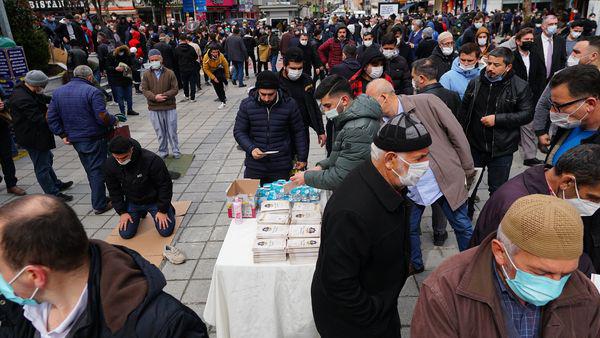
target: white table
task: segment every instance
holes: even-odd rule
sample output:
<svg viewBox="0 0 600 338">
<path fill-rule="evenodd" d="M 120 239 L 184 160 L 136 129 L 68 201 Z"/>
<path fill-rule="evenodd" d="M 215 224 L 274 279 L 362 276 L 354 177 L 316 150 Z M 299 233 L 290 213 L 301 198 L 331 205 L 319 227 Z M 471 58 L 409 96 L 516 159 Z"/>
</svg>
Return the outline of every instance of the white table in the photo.
<svg viewBox="0 0 600 338">
<path fill-rule="evenodd" d="M 315 264 L 291 265 L 289 261 L 283 262 L 254 264 L 252 248 L 256 235 L 256 219 L 245 219 L 240 225 L 232 221 L 213 270 L 212 280 L 204 313 L 204 318 L 207 323 L 216 327 L 217 337 L 249 338 L 254 337 L 266 338 L 301 337 L 319 337 L 313 320 L 310 290 Z"/>
</svg>

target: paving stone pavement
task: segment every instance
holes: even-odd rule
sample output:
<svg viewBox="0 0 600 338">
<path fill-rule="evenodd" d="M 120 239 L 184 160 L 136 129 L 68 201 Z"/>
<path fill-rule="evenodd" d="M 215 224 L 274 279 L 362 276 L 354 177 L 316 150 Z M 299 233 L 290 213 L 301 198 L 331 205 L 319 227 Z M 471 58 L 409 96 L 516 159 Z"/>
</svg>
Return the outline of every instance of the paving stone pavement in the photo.
<svg viewBox="0 0 600 338">
<path fill-rule="evenodd" d="M 181 265 L 163 264 L 161 268 L 168 282 L 165 290 L 189 306 L 202 316 L 208 293 L 213 267 L 230 223 L 225 211 L 225 190 L 231 180 L 243 177 L 243 161 L 245 154 L 237 149 L 232 133 L 235 116 L 241 100 L 247 96 L 247 88 L 238 88 L 230 85 L 227 94 L 229 100 L 226 109 L 217 109 L 219 103 L 214 101 L 216 95 L 211 87 L 205 86 L 197 96 L 197 102 L 178 103 L 178 136 L 182 153 L 196 155 L 187 174 L 174 182 L 174 200 L 188 200 L 193 201 L 176 236 L 175 244 L 187 253 L 188 261 Z M 92 213 L 90 190 L 85 173 L 73 148 L 65 145 L 57 138 L 57 147 L 54 151 L 54 169 L 62 181 L 74 180 L 74 186 L 65 192 L 74 196 L 74 200 L 69 203 L 82 221 L 89 237 L 104 240 L 119 220 L 114 210 L 99 216 Z M 403 327 L 402 336 L 408 338 L 413 309 L 419 293 L 419 286 L 426 276 L 445 259 L 458 252 L 455 236 L 449 227 L 450 236 L 443 247 L 433 247 L 430 208 L 427 208 L 422 219 L 422 246 L 426 272 L 410 277 L 400 295 L 398 307 Z M 157 138 L 147 116 L 148 112 L 144 96 L 134 94 L 134 109 L 141 114 L 128 120 L 132 135 L 143 147 L 157 152 Z M 36 180 L 30 159 L 26 157 L 16 161 L 18 184 L 30 194 L 43 193 Z M 325 156 L 325 151 L 317 146 L 316 136 L 312 135 L 309 164 L 314 164 Z M 512 176 L 523 171 L 522 157 L 517 152 L 513 163 Z M 487 199 L 487 187 L 485 178 L 479 193 L 481 200 L 478 206 L 482 206 Z M 0 204 L 15 198 L 0 190 Z M 110 112 L 116 113 L 119 109 L 114 105 L 109 105 Z M 250 86 L 254 84 L 253 76 L 246 82 Z M 211 335 L 215 336 L 215 330 L 211 327 Z M 184 96 L 180 91 L 178 100 Z"/>
</svg>

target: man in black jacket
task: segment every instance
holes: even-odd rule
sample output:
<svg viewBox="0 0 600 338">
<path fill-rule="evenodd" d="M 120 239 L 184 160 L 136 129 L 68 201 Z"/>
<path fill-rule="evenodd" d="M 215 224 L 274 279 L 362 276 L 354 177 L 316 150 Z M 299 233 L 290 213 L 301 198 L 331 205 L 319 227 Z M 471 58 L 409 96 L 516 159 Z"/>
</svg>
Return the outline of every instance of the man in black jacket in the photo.
<svg viewBox="0 0 600 338">
<path fill-rule="evenodd" d="M 451 69 L 453 60 L 458 56 L 458 52 L 455 50 L 454 41 L 453 35 L 449 32 L 442 32 L 438 37 L 438 43 L 434 49 L 429 59 L 433 61 L 436 66 L 438 70 L 436 78 L 439 81 L 442 75 L 449 71 Z"/>
<path fill-rule="evenodd" d="M 154 49 L 160 50 L 163 61 L 164 67 L 168 68 L 174 71 L 177 75 L 179 72 L 176 66 L 174 55 L 174 50 L 168 42 L 169 37 L 162 32 L 159 37 L 159 42 L 154 45 Z"/>
<path fill-rule="evenodd" d="M 175 225 L 175 210 L 171 204 L 172 194 L 172 181 L 164 161 L 157 155 L 152 152 L 142 148 L 136 140 L 118 136 L 110 142 L 109 150 L 112 155 L 104 163 L 105 180 L 114 209 L 120 216 L 119 233 L 122 238 L 129 239 L 135 236 L 141 219 L 149 212 L 154 220 L 156 228 L 161 236 L 168 237 L 173 233 Z"/>
<path fill-rule="evenodd" d="M 2 302 L 0 309 L 0 317 L 6 317 L 8 310 L 9 323 L 2 322 L 0 332 L 11 337 L 28 338 L 54 336 L 57 331 L 63 336 L 75 338 L 128 337 L 146 337 L 169 338 L 174 337 L 207 338 L 208 334 L 205 324 L 192 310 L 162 290 L 167 285 L 163 274 L 135 251 L 119 246 L 114 246 L 99 240 L 89 240 L 82 224 L 73 210 L 65 203 L 53 197 L 41 195 L 33 195 L 18 199 L 0 207 L 0 275 L 4 285 L 2 292 L 5 298 L 22 306 L 23 310 L 8 307 Z"/>
<path fill-rule="evenodd" d="M 397 95 L 402 94 L 410 95 L 413 94 L 413 87 L 411 81 L 411 73 L 406 59 L 400 55 L 397 46 L 396 36 L 390 33 L 384 36 L 381 40 L 382 52 L 386 60 L 385 68 L 385 72 L 391 77 L 394 88 Z"/>
<path fill-rule="evenodd" d="M 460 108 L 461 102 L 460 97 L 457 92 L 446 89 L 436 80 L 437 72 L 437 67 L 431 59 L 419 59 L 414 62 L 412 66 L 412 78 L 417 94 L 423 94 L 425 93 L 432 94 L 438 97 L 445 103 L 455 116 L 457 116 Z"/>
<path fill-rule="evenodd" d="M 27 150 L 33 165 L 36 178 L 45 194 L 53 195 L 66 201 L 71 201 L 73 197 L 60 192 L 73 185 L 73 181 L 63 182 L 58 179 L 53 168 L 53 155 L 51 150 L 56 147 L 54 136 L 50 130 L 46 119 L 47 105 L 50 101 L 50 97 L 41 94 L 48 82 L 48 77 L 42 72 L 38 70 L 32 70 L 26 74 L 25 81 L 17 86 L 9 101 L 15 135 L 17 143 Z M 15 195 L 17 191 L 21 191 L 25 194 L 20 188 L 14 186 L 6 189 Z M 7 186 L 11 178 L 7 177 Z"/>
<path fill-rule="evenodd" d="M 465 93 L 458 118 L 464 129 L 470 144 L 475 167 L 488 168 L 488 179 L 489 193 L 493 194 L 500 186 L 508 180 L 512 163 L 513 153 L 517 151 L 520 139 L 520 127 L 532 122 L 534 105 L 530 88 L 527 82 L 516 76 L 512 70 L 513 54 L 508 48 L 500 47 L 490 52 L 486 69 L 482 70 L 480 76 L 470 81 Z M 469 213 L 474 212 L 472 198 Z"/>
<path fill-rule="evenodd" d="M 354 75 L 361 69 L 361 63 L 357 59 L 357 47 L 353 45 L 346 45 L 343 49 L 343 59 L 342 63 L 337 65 L 333 67 L 331 71 L 331 75 L 338 75 L 348 80 Z"/>
<path fill-rule="evenodd" d="M 311 287 L 312 310 L 318 332 L 323 337 L 400 337 L 401 327 L 397 304 L 399 293 L 409 275 L 409 229 L 410 206 L 406 197 L 406 186 L 414 185 L 427 170 L 428 166 L 427 156 L 432 142 L 427 130 L 413 114 L 400 114 L 383 127 L 376 136 L 371 146 L 371 158 L 352 171 L 335 191 L 326 206 L 323 217 L 320 249 Z"/>
<path fill-rule="evenodd" d="M 188 42 L 190 39 L 185 35 L 180 35 L 180 44 L 175 48 L 174 53 L 175 61 L 180 72 L 181 80 L 183 85 L 184 97 L 180 102 L 190 100 L 195 103 L 196 85 L 198 79 L 199 71 L 198 55 L 193 47 Z"/>
</svg>

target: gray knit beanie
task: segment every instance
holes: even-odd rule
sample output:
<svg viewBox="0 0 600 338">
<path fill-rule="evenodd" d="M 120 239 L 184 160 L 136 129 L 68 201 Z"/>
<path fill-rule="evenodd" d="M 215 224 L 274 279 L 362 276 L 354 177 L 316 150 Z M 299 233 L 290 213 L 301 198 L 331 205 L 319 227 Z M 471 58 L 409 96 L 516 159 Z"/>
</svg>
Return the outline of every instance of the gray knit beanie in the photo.
<svg viewBox="0 0 600 338">
<path fill-rule="evenodd" d="M 32 86 L 41 87 L 45 87 L 47 84 L 49 80 L 45 73 L 39 70 L 31 70 L 26 74 L 25 78 L 25 82 L 30 85 Z"/>
</svg>

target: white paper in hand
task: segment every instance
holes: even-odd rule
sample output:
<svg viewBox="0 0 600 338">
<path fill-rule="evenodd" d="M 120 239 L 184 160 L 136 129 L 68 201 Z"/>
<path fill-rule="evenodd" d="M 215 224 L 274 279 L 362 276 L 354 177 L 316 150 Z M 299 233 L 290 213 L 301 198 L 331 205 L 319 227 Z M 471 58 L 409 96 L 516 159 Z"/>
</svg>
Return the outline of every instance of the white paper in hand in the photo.
<svg viewBox="0 0 600 338">
<path fill-rule="evenodd" d="M 592 272 L 591 276 L 591 280 L 592 282 L 598 290 L 600 293 L 600 275 L 598 274 L 593 274 Z"/>
</svg>

